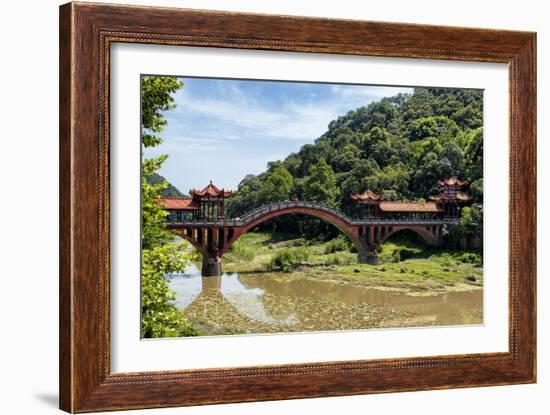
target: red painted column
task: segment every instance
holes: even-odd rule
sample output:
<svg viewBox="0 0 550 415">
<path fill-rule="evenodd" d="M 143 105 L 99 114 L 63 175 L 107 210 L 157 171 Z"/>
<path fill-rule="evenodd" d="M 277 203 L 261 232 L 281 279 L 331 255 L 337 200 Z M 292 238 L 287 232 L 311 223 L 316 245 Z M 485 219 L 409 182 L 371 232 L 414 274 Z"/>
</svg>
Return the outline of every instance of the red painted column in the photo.
<svg viewBox="0 0 550 415">
<path fill-rule="evenodd" d="M 224 228 L 219 228 L 218 241 L 218 248 L 222 251 L 225 245 L 225 238 L 226 232 Z"/>
<path fill-rule="evenodd" d="M 219 229 L 217 228 L 213 228 L 211 233 L 212 239 L 211 243 L 210 245 L 212 250 L 217 250 L 218 239 Z"/>
</svg>

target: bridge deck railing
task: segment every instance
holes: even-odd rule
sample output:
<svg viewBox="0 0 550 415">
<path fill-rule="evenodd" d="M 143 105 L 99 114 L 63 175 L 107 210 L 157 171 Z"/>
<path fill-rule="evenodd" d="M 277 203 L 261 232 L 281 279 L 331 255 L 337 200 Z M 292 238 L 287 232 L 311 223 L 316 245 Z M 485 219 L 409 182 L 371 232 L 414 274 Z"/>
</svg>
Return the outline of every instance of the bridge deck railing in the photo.
<svg viewBox="0 0 550 415">
<path fill-rule="evenodd" d="M 283 201 L 263 205 L 250 211 L 239 217 L 235 218 L 215 218 L 206 220 L 202 219 L 198 220 L 168 221 L 170 225 L 181 226 L 187 225 L 200 226 L 244 226 L 249 224 L 256 219 L 269 213 L 276 211 L 292 208 L 311 208 L 327 212 L 341 219 L 351 225 L 379 225 L 390 224 L 394 225 L 411 224 L 457 224 L 459 219 L 455 217 L 435 218 L 384 218 L 378 217 L 374 218 L 352 218 L 337 209 L 329 207 L 317 202 L 293 201 Z"/>
</svg>

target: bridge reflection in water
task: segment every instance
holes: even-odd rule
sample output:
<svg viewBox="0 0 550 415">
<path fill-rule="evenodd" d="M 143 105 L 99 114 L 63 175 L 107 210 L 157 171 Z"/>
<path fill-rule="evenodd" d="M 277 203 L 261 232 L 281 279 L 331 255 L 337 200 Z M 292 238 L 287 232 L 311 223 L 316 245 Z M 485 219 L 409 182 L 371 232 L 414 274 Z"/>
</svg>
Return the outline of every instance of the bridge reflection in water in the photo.
<svg viewBox="0 0 550 415">
<path fill-rule="evenodd" d="M 187 269 L 185 273 L 169 276 L 169 286 L 176 294 L 176 306 L 181 309 L 194 310 L 199 314 L 215 319 L 215 316 L 224 316 L 231 317 L 242 316 L 247 319 L 275 326 L 292 323 L 296 318 L 290 316 L 282 320 L 273 317 L 265 307 L 262 300 L 265 290 L 260 288 L 248 287 L 242 283 L 237 273 L 225 274 L 218 276 L 202 276 L 198 268 L 194 264 Z"/>
</svg>

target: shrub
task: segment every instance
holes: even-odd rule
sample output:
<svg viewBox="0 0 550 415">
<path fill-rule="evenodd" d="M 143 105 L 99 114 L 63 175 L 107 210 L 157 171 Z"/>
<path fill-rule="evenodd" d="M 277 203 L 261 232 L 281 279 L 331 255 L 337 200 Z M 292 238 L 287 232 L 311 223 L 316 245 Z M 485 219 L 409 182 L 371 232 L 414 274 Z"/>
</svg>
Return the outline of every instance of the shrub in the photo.
<svg viewBox="0 0 550 415">
<path fill-rule="evenodd" d="M 150 249 L 143 249 L 142 254 L 142 275 L 141 286 L 142 290 L 141 307 L 141 334 L 143 338 L 177 337 L 182 335 L 189 336 L 199 335 L 198 331 L 174 305 L 175 294 L 169 287 L 164 275 L 177 272 L 182 272 L 189 263 L 189 255 L 186 244 L 167 244 Z"/>
<path fill-rule="evenodd" d="M 400 247 L 396 249 L 395 249 L 392 255 L 392 262 L 398 262 L 406 260 L 412 258 L 417 252 L 417 250 L 405 247 Z"/>
<path fill-rule="evenodd" d="M 324 252 L 325 254 L 329 254 L 337 252 L 349 251 L 350 249 L 350 244 L 348 240 L 341 236 L 335 238 L 328 242 L 326 246 L 325 247 Z"/>
<path fill-rule="evenodd" d="M 397 249 L 393 252 L 391 259 L 391 263 L 392 262 L 396 263 L 401 261 L 400 251 L 401 250 Z"/>
<path fill-rule="evenodd" d="M 181 323 L 179 327 L 178 328 L 179 333 L 178 337 L 188 337 L 197 336 L 201 335 L 201 334 L 200 330 L 196 327 L 187 319 L 183 313 L 181 313 Z"/>
<path fill-rule="evenodd" d="M 295 247 L 308 246 L 311 244 L 310 241 L 307 240 L 303 238 L 297 238 L 299 239 L 295 239 L 288 242 L 288 246 L 291 247 Z"/>
<path fill-rule="evenodd" d="M 308 261 L 311 255 L 309 250 L 305 247 L 300 247 L 296 248 L 288 248 L 284 249 L 275 255 L 271 260 L 269 266 L 270 270 L 280 270 L 286 272 L 291 272 L 296 266 L 304 263 Z"/>
<path fill-rule="evenodd" d="M 459 255 L 457 259 L 461 262 L 464 263 L 477 264 L 481 264 L 481 255 L 474 253 L 469 252 L 471 253 L 466 252 Z"/>
<path fill-rule="evenodd" d="M 251 247 L 244 244 L 237 240 L 231 247 L 225 256 L 228 261 L 233 262 L 240 262 L 251 261 L 254 259 L 255 255 L 254 251 Z"/>
</svg>

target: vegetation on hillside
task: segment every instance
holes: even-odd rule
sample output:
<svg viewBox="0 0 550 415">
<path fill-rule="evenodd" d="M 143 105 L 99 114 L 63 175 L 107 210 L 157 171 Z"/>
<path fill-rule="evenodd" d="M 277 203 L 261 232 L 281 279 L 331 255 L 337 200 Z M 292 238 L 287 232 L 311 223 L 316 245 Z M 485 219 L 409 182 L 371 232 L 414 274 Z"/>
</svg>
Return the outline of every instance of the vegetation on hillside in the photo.
<svg viewBox="0 0 550 415">
<path fill-rule="evenodd" d="M 474 196 L 474 204 L 465 210 L 463 222 L 447 239 L 449 244 L 456 244 L 461 237 L 470 237 L 481 234 L 483 189 L 483 91 L 440 88 L 416 88 L 411 95 L 401 94 L 375 102 L 350 112 L 331 122 L 327 131 L 312 144 L 304 145 L 298 152 L 290 154 L 284 160 L 269 162 L 266 171 L 256 176 L 248 175 L 242 180 L 232 198 L 227 201 L 227 210 L 230 216 L 237 216 L 262 204 L 294 198 L 317 201 L 338 208 L 351 215 L 357 213 L 349 195 L 368 189 L 384 195 L 386 200 L 415 200 L 424 199 L 438 191 L 437 180 L 453 176 L 468 180 L 470 184 L 469 192 Z M 300 232 L 311 235 L 318 235 L 320 230 L 332 238 L 337 233 L 313 218 L 295 217 L 282 217 L 271 222 L 278 230 L 284 232 Z"/>
<path fill-rule="evenodd" d="M 170 183 L 161 175 L 154 171 L 152 174 L 144 176 L 149 184 L 164 184 L 164 186 L 160 192 L 161 196 L 168 197 L 183 197 L 185 196 L 180 190 Z"/>
</svg>

